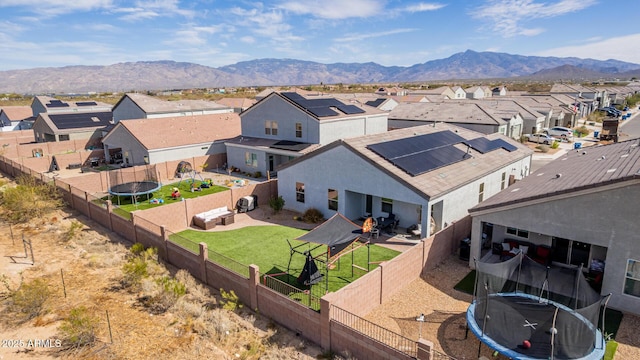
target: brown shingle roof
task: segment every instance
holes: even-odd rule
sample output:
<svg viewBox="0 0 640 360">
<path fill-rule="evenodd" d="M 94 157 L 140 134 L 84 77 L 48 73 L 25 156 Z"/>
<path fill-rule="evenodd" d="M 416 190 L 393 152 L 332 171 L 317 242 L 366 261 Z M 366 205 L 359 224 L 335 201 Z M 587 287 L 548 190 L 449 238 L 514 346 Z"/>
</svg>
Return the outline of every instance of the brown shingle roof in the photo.
<svg viewBox="0 0 640 360">
<path fill-rule="evenodd" d="M 16 121 L 23 120 L 32 116 L 32 110 L 30 106 L 8 106 L 0 108 L 11 121 Z"/>
<path fill-rule="evenodd" d="M 217 140 L 223 140 L 232 138 L 241 134 L 240 118 L 237 114 L 231 113 L 217 114 L 147 119 L 123 120 L 117 123 L 126 128 L 147 150 L 159 149 L 203 143 L 210 143 Z"/>
<path fill-rule="evenodd" d="M 533 200 L 547 198 L 557 195 L 592 189 L 614 183 L 640 179 L 640 140 L 636 139 L 613 144 L 589 147 L 583 149 L 573 150 L 560 158 L 553 161 L 522 180 L 476 206 L 469 212 L 475 212 L 522 203 Z"/>
</svg>

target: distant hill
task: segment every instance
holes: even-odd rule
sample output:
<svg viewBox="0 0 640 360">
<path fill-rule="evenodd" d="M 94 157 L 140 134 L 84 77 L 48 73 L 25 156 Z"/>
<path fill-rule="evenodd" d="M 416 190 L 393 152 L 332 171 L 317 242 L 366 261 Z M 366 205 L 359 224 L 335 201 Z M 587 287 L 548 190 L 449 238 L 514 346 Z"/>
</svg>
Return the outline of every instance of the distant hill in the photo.
<svg viewBox="0 0 640 360">
<path fill-rule="evenodd" d="M 168 61 L 144 61 L 101 66 L 75 66 L 4 71 L 0 72 L 0 92 L 30 93 L 65 93 L 69 92 L 151 90 L 245 86 L 326 84 L 345 83 L 376 83 L 430 81 L 464 79 L 488 79 L 525 77 L 532 79 L 557 80 L 614 78 L 629 79 L 640 74 L 640 65 L 616 60 L 603 61 L 590 59 L 526 56 L 491 52 L 477 52 L 468 50 L 449 57 L 407 67 L 395 66 L 384 66 L 374 63 L 341 63 L 327 64 L 291 59 L 259 59 L 216 68 L 191 63 Z"/>
</svg>

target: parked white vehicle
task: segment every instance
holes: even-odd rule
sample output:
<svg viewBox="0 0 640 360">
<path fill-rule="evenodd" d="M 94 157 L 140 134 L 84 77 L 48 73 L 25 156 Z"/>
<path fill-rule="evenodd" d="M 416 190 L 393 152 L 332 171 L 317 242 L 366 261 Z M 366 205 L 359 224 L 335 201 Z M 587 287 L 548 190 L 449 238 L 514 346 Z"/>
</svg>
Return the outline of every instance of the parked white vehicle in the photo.
<svg viewBox="0 0 640 360">
<path fill-rule="evenodd" d="M 524 137 L 527 141 L 533 142 L 541 144 L 551 145 L 556 139 L 544 133 L 539 133 L 537 134 L 525 134 Z"/>
<path fill-rule="evenodd" d="M 573 132 L 571 129 L 564 127 L 553 127 L 551 128 L 547 128 L 543 129 L 543 133 L 547 134 L 552 137 L 559 137 L 563 139 L 572 139 L 573 137 Z"/>
</svg>

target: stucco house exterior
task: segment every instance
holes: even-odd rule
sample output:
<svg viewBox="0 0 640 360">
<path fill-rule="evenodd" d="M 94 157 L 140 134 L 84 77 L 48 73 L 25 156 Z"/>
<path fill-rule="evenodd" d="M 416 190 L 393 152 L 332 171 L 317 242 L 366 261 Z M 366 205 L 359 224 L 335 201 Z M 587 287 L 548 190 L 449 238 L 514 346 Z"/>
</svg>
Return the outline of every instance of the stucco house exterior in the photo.
<svg viewBox="0 0 640 360">
<path fill-rule="evenodd" d="M 485 97 L 486 96 L 484 88 L 479 86 L 474 86 L 466 89 L 465 88 L 466 97 L 469 99 L 481 99 Z"/>
<path fill-rule="evenodd" d="M 372 107 L 343 102 L 332 97 L 306 97 L 295 92 L 272 92 L 249 109 L 240 114 L 241 122 L 241 135 L 226 142 L 228 165 L 248 173 L 257 173 L 274 175 L 277 167 L 318 147 L 325 145 L 343 137 L 351 137 L 378 133 L 387 131 L 387 112 Z"/>
<path fill-rule="evenodd" d="M 122 120 L 133 119 L 146 119 L 170 117 L 203 115 L 231 113 L 234 111 L 232 107 L 221 105 L 215 102 L 202 100 L 189 100 L 167 101 L 154 97 L 138 93 L 126 93 L 113 107 L 113 120 L 116 123 Z"/>
<path fill-rule="evenodd" d="M 585 274 L 601 287 L 601 294 L 612 294 L 608 306 L 640 315 L 640 248 L 637 243 L 640 232 L 637 209 L 640 199 L 640 144 L 638 139 L 598 146 L 572 151 L 544 166 L 534 173 L 474 207 L 469 211 L 472 217 L 472 226 L 470 267 L 475 267 L 473 259 L 480 259 L 485 251 L 481 247 L 482 234 L 489 224 L 493 230 L 490 237 L 493 244 L 499 246 L 507 239 L 526 241 L 537 247 L 543 245 L 551 248 L 551 266 L 582 267 Z"/>
<path fill-rule="evenodd" d="M 389 113 L 389 128 L 396 129 L 423 125 L 436 122 L 445 122 L 485 134 L 498 133 L 517 139 L 522 133 L 522 124 L 523 120 L 518 111 L 512 111 L 488 107 L 482 102 L 472 102 L 466 101 L 445 101 L 433 103 L 420 103 L 400 104 Z"/>
<path fill-rule="evenodd" d="M 28 106 L 7 106 L 0 108 L 0 131 L 5 131 L 22 130 L 20 124 L 26 121 L 32 122 L 36 119 L 32 117 L 32 109 Z"/>
<path fill-rule="evenodd" d="M 454 86 L 450 88 L 453 91 L 454 95 L 455 96 L 451 99 L 465 99 L 466 97 L 466 93 L 464 89 L 462 87 L 458 86 Z"/>
<path fill-rule="evenodd" d="M 113 114 L 109 111 L 105 112 L 88 112 L 66 113 L 40 113 L 33 124 L 34 135 L 37 142 L 53 142 L 73 140 L 87 140 L 88 146 L 94 146 L 98 145 L 102 134 L 102 129 L 110 125 Z"/>
<path fill-rule="evenodd" d="M 285 207 L 301 213 L 310 208 L 317 208 L 327 219 L 338 212 L 351 219 L 357 219 L 365 216 L 384 217 L 394 214 L 399 221 L 400 228 L 419 224 L 422 238 L 467 215 L 467 210 L 486 198 L 507 187 L 509 183 L 526 176 L 530 168 L 531 150 L 516 141 L 495 133 L 487 135 L 445 123 L 431 125 L 419 126 L 352 138 L 337 140 L 295 160 L 291 161 L 279 168 L 278 193 L 285 201 Z M 393 158 L 386 151 L 414 147 L 422 147 L 427 150 L 414 154 L 420 158 L 402 157 L 402 161 Z M 491 151 L 478 145 L 485 153 L 467 145 L 479 143 L 497 145 Z M 417 162 L 406 166 L 401 164 L 404 160 Z M 425 166 L 416 171 L 411 165 Z M 431 162 L 435 156 L 437 164 Z M 433 221 L 435 229 L 430 228 Z"/>
<path fill-rule="evenodd" d="M 112 109 L 112 105 L 94 101 L 64 101 L 48 96 L 35 96 L 32 100 L 31 105 L 32 115 L 34 118 L 43 113 L 55 114 L 64 113 L 97 112 L 110 112 Z"/>
<path fill-rule="evenodd" d="M 104 146 L 105 160 L 109 162 L 118 153 L 118 158 L 122 157 L 123 164 L 131 166 L 145 164 L 154 164 L 168 161 L 181 160 L 204 155 L 216 156 L 215 163 L 207 164 L 212 168 L 223 167 L 226 162 L 226 150 L 225 141 L 240 134 L 240 119 L 238 114 L 232 113 L 216 114 L 190 116 L 169 117 L 153 119 L 141 119 L 123 120 L 117 123 L 102 140 Z"/>
</svg>

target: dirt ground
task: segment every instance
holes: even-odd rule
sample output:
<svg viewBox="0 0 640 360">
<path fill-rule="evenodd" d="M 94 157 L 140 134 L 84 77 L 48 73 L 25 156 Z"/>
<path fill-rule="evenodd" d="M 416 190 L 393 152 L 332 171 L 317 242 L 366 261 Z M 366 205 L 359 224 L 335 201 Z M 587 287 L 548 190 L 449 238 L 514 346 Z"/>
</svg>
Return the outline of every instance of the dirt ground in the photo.
<svg viewBox="0 0 640 360">
<path fill-rule="evenodd" d="M 367 315 L 367 319 L 411 339 L 418 339 L 419 336 L 434 343 L 437 350 L 459 360 L 468 359 L 478 359 L 479 340 L 470 332 L 465 340 L 465 330 L 466 326 L 465 313 L 472 299 L 470 295 L 458 291 L 453 288 L 469 271 L 466 261 L 461 261 L 455 256 L 451 256 L 421 279 L 416 280 L 407 287 L 393 296 L 393 298 Z M 640 359 L 640 335 L 637 330 L 640 326 L 640 317 L 625 314 L 616 338 L 619 344 L 615 359 Z M 501 356 L 492 357 L 493 351 L 483 344 L 480 348 L 482 356 L 489 358 L 507 359 Z M 421 314 L 425 314 L 425 321 L 421 325 L 415 319 Z"/>
<path fill-rule="evenodd" d="M 31 320 L 22 320 L 7 308 L 8 301 L 6 285 L 0 282 L 0 337 L 3 341 L 0 351 L 0 359 L 52 359 L 56 358 L 111 359 L 167 359 L 194 358 L 219 359 L 314 359 L 322 353 L 320 349 L 258 314 L 241 309 L 234 312 L 222 309 L 218 292 L 198 286 L 192 278 L 185 296 L 165 313 L 155 314 L 140 304 L 140 292 L 133 292 L 120 286 L 122 266 L 130 244 L 83 217 L 62 210 L 45 218 L 35 219 L 28 225 L 12 227 L 13 237 L 8 226 L 0 226 L 0 274 L 14 290 L 22 277 L 26 282 L 40 277 L 46 281 L 52 294 L 45 304 L 45 312 Z M 91 347 L 73 350 L 58 346 L 61 339 L 60 326 L 72 308 L 85 306 L 97 320 L 97 343 Z M 82 223 L 82 231 L 72 239 L 64 240 L 72 221 Z M 25 239 L 31 241 L 35 262 L 32 266 L 30 251 L 26 257 L 22 241 L 23 233 Z M 167 268 L 166 273 L 176 274 L 177 269 Z"/>
</svg>

